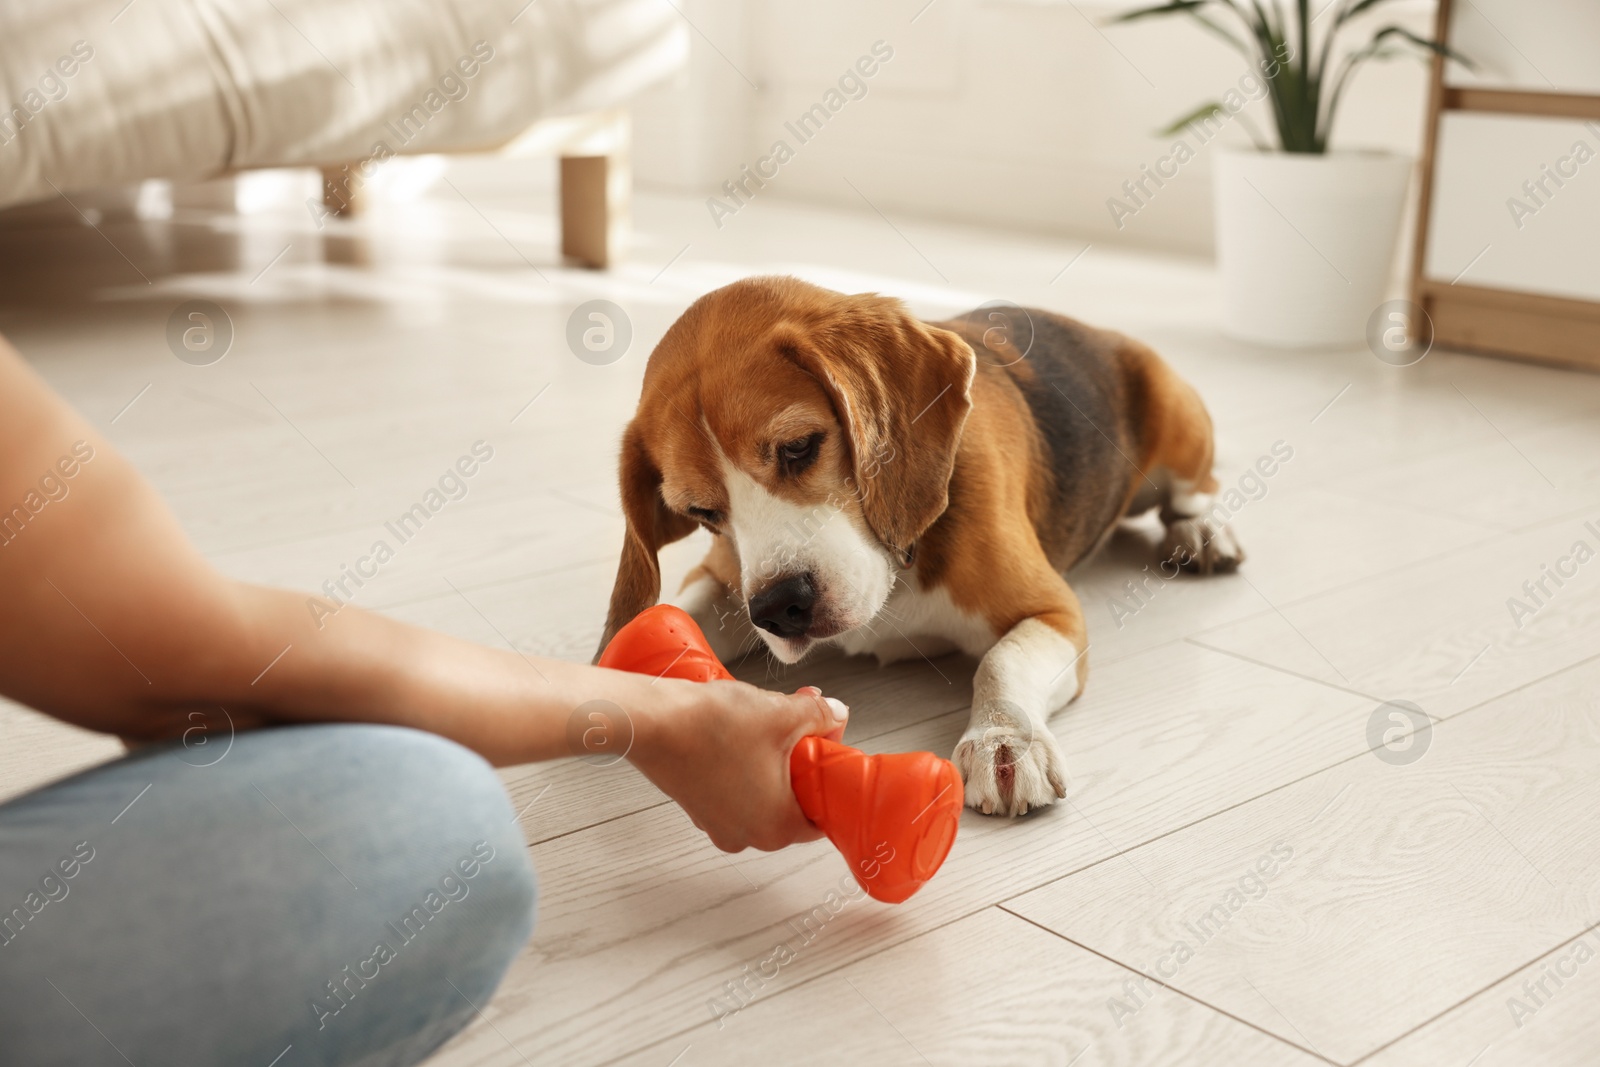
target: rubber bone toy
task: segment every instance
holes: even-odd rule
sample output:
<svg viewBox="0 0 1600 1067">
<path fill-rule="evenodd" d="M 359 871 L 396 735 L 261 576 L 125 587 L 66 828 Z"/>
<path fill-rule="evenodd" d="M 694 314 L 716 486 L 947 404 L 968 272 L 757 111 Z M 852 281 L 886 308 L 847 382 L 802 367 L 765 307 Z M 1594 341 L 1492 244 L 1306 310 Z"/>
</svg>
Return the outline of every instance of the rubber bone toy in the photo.
<svg viewBox="0 0 1600 1067">
<path fill-rule="evenodd" d="M 813 735 L 799 740 L 790 757 L 791 784 L 802 811 L 828 837 L 848 861 L 855 879 L 870 896 L 887 903 L 904 902 L 935 874 L 954 843 L 963 803 L 962 783 L 953 764 L 928 752 L 874 755 Z M 679 608 L 662 604 L 646 610 L 616 633 L 597 663 L 602 667 L 703 682 L 733 677 L 716 658 L 695 622 Z"/>
</svg>

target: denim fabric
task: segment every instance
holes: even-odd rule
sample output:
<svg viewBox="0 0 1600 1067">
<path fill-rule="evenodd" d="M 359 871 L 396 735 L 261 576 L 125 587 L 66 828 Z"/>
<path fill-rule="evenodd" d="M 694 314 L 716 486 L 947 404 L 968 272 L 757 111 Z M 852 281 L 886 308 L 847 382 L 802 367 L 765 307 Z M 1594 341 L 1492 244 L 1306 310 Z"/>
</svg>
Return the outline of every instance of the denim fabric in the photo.
<svg viewBox="0 0 1600 1067">
<path fill-rule="evenodd" d="M 183 742 L 149 748 L 0 805 L 0 1065 L 110 1067 L 224 1064 L 288 1067 L 416 1064 L 466 1024 L 487 1001 L 531 932 L 537 888 L 522 836 L 500 782 L 487 763 L 460 746 L 425 733 L 384 726 L 318 725 L 239 733 L 217 728 Z"/>
</svg>

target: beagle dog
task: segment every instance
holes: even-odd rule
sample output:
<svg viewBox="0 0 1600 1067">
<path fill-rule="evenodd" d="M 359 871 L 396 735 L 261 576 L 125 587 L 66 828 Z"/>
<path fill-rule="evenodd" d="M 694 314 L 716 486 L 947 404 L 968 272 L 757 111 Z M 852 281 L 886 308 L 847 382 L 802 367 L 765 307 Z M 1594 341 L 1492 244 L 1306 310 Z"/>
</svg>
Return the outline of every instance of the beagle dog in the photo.
<svg viewBox="0 0 1600 1067">
<path fill-rule="evenodd" d="M 985 311 L 942 323 L 919 322 L 899 301 L 873 294 L 842 295 L 787 277 L 757 277 L 726 286 L 699 299 L 673 324 L 649 358 L 638 408 L 622 439 L 619 480 L 627 530 L 602 642 L 660 597 L 659 549 L 702 526 L 712 534 L 712 548 L 675 600 L 702 624 L 719 655 L 731 658 L 757 636 L 780 662 L 793 665 L 820 643 L 889 660 L 958 650 L 979 658 L 970 723 L 954 752 L 969 805 L 986 813 L 1021 814 L 1065 796 L 1064 760 L 1046 717 L 1079 695 L 1086 677 L 1088 643 L 1080 604 L 1062 575 L 1105 540 L 1120 518 L 1158 508 L 1167 532 L 1162 554 L 1187 571 L 1231 571 L 1244 557 L 1230 530 L 1213 521 L 1213 428 L 1200 398 L 1153 351 L 1131 339 L 1040 310 Z"/>
</svg>

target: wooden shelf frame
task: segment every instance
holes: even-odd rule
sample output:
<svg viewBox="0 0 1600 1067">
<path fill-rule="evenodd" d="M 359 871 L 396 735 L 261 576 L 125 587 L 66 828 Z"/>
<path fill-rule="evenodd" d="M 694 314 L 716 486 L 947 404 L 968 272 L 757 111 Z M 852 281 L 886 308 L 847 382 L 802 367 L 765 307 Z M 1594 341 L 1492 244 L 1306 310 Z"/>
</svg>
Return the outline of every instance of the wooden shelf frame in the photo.
<svg viewBox="0 0 1600 1067">
<path fill-rule="evenodd" d="M 1600 120 L 1600 96 L 1594 95 L 1455 86 L 1445 84 L 1446 58 L 1435 54 L 1431 64 L 1431 82 L 1422 160 L 1420 193 L 1412 263 L 1411 298 L 1431 319 L 1434 344 L 1488 354 L 1600 371 L 1600 302 L 1514 290 L 1446 283 L 1426 276 L 1426 261 L 1436 176 L 1438 135 L 1443 116 L 1450 112 L 1490 113 L 1591 121 Z M 1434 39 L 1448 42 L 1453 0 L 1438 0 Z"/>
</svg>

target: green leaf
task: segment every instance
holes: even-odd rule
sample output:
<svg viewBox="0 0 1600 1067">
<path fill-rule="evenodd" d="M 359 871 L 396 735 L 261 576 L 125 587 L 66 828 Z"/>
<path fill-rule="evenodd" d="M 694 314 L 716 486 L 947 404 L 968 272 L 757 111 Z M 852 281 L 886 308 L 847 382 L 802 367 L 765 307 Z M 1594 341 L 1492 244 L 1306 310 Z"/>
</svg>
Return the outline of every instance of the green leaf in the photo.
<svg viewBox="0 0 1600 1067">
<path fill-rule="evenodd" d="M 1375 33 L 1367 48 L 1374 49 L 1387 37 L 1398 36 L 1410 43 L 1434 53 L 1454 60 L 1471 70 L 1476 68 L 1470 59 L 1441 42 L 1422 37 L 1403 27 L 1396 25 L 1391 25 L 1383 28 Z"/>
<path fill-rule="evenodd" d="M 1125 23 L 1153 16 L 1192 12 L 1215 1 L 1213 0 L 1169 0 L 1169 2 L 1124 13 L 1110 19 L 1108 24 Z"/>
<path fill-rule="evenodd" d="M 1335 29 L 1351 19 L 1370 9 L 1389 0 L 1358 0 L 1355 4 L 1347 9 L 1341 11 L 1336 17 L 1334 25 Z"/>
<path fill-rule="evenodd" d="M 1237 50 L 1249 57 L 1249 49 L 1244 41 L 1222 26 L 1214 22 L 1208 16 L 1192 9 L 1187 13 L 1201 26 L 1225 41 Z"/>
<path fill-rule="evenodd" d="M 1216 113 L 1225 111 L 1220 102 L 1211 101 L 1197 107 L 1156 132 L 1162 136 L 1171 136 L 1180 132 L 1191 124 L 1210 117 Z"/>
<path fill-rule="evenodd" d="M 1320 139 L 1325 143 L 1332 128 L 1341 96 L 1349 78 L 1360 65 L 1369 60 L 1390 58 L 1404 53 L 1384 43 L 1391 38 L 1397 38 L 1402 42 L 1457 61 L 1474 70 L 1471 60 L 1441 43 L 1421 37 L 1403 27 L 1392 25 L 1378 30 L 1366 46 L 1347 55 L 1342 62 L 1322 118 Z"/>
</svg>

